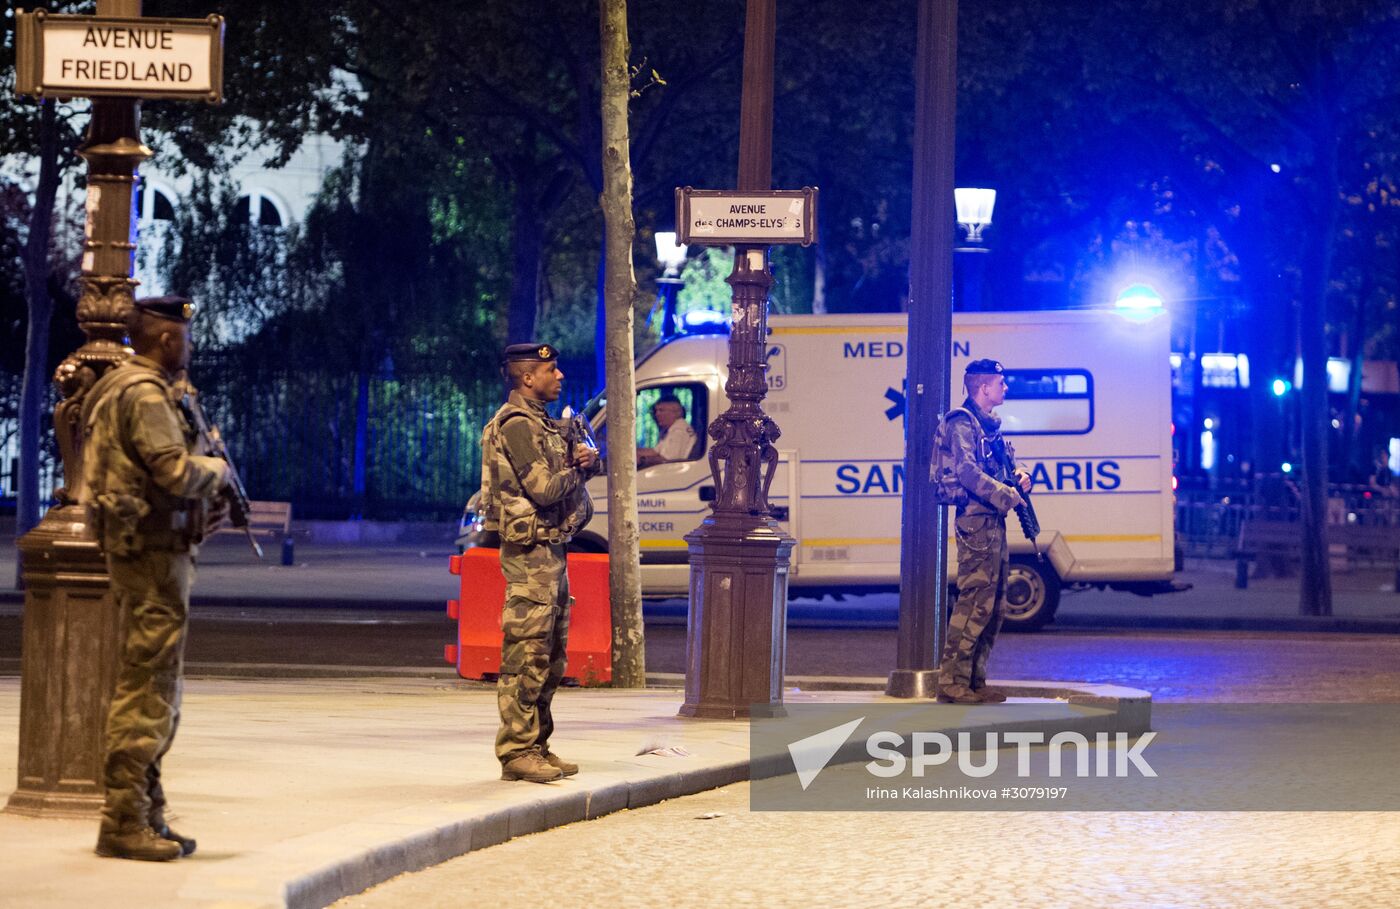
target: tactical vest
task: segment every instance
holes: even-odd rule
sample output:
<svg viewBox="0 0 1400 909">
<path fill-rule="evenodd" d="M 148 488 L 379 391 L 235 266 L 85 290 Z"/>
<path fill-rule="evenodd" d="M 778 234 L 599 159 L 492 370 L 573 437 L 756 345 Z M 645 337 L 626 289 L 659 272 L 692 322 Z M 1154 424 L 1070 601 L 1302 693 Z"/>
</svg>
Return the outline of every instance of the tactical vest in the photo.
<svg viewBox="0 0 1400 909">
<path fill-rule="evenodd" d="M 113 368 L 93 385 L 81 410 L 83 444 L 83 482 L 78 504 L 84 506 L 88 535 L 97 541 L 104 552 L 125 557 L 147 549 L 183 551 L 202 541 L 204 512 L 203 502 L 176 497 L 157 486 L 122 432 L 122 402 L 138 385 L 154 385 L 168 401 L 171 391 L 168 382 L 151 370 L 128 365 Z"/>
<path fill-rule="evenodd" d="M 540 508 L 524 491 L 521 479 L 506 455 L 502 429 L 508 420 L 523 419 L 529 421 L 550 474 L 560 473 L 568 469 L 568 448 L 557 423 L 527 407 L 507 401 L 484 428 L 482 440 L 482 484 L 478 511 L 484 516 L 484 529 L 499 531 L 502 541 L 520 545 L 529 545 L 540 542 L 566 543 L 591 520 L 593 509 L 590 497 L 581 482 L 576 490 L 550 506 Z"/>
<path fill-rule="evenodd" d="M 935 433 L 930 469 L 935 505 L 964 506 L 970 501 L 970 493 L 956 477 L 956 466 L 951 447 L 951 420 L 964 418 L 970 421 L 974 432 L 974 457 L 979 468 L 1000 482 L 1008 483 L 1007 470 L 994 447 L 1007 444 L 999 432 L 994 439 L 988 434 L 979 417 L 968 408 L 960 406 L 950 409 L 940 420 Z"/>
</svg>

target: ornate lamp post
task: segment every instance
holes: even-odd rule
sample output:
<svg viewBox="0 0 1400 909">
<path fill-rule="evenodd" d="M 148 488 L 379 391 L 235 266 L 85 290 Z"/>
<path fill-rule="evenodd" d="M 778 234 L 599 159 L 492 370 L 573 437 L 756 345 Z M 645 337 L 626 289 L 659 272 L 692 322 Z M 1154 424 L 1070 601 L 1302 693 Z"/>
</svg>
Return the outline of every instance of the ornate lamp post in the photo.
<svg viewBox="0 0 1400 909">
<path fill-rule="evenodd" d="M 124 358 L 125 319 L 132 305 L 135 284 L 130 277 L 135 247 L 131 216 L 137 166 L 153 153 L 139 140 L 139 101 L 128 99 L 95 98 L 88 133 L 79 153 L 89 166 L 87 217 L 77 318 L 87 341 L 61 363 L 54 378 L 64 397 L 55 410 L 54 426 L 62 460 L 64 485 L 55 492 L 58 502 L 18 544 L 25 586 L 18 787 L 9 799 L 6 811 L 45 816 L 85 816 L 99 809 L 103 795 L 101 776 L 102 739 L 118 658 L 121 618 L 110 596 L 105 561 L 95 541 L 87 539 L 83 509 L 77 503 L 82 479 L 79 413 L 85 394 L 99 376 Z M 99 14 L 139 16 L 140 2 L 100 2 Z"/>
<path fill-rule="evenodd" d="M 734 269 L 727 280 L 732 289 L 732 322 L 726 391 L 732 407 L 711 423 L 709 459 L 717 490 L 714 512 L 687 537 L 691 563 L 685 700 L 679 714 L 692 717 L 728 718 L 781 710 L 785 652 L 787 580 L 793 541 L 774 520 L 766 497 L 779 459 L 773 444 L 781 434 L 776 424 L 764 414 L 761 403 L 765 395 L 768 293 L 772 283 L 766 245 L 736 244 Z M 738 189 L 764 191 L 771 188 L 773 73 L 776 0 L 748 0 L 746 14 Z"/>
<path fill-rule="evenodd" d="M 141 0 L 97 0 L 96 16 L 50 16 L 42 11 L 17 14 L 16 91 L 38 97 L 93 96 L 90 126 L 78 153 L 88 164 L 87 210 L 77 316 L 87 341 L 59 365 L 55 378 L 63 397 L 53 413 L 65 484 L 56 491 L 57 505 L 18 543 L 25 594 L 22 648 L 18 783 L 4 810 L 28 815 L 85 816 L 100 810 L 103 798 L 102 761 L 107 713 L 118 665 L 122 618 L 110 596 L 106 563 L 95 541 L 88 539 L 81 500 L 83 479 L 80 413 L 84 398 L 99 377 L 125 357 L 126 318 L 132 306 L 136 283 L 131 277 L 136 245 L 132 215 L 138 165 L 153 154 L 139 138 L 140 96 L 194 98 L 216 103 L 221 97 L 223 20 L 216 15 L 203 20 L 141 19 Z M 96 32 L 108 53 L 118 45 L 111 37 L 140 27 L 158 34 L 157 53 L 168 53 L 175 62 L 154 71 L 176 74 L 176 82 L 158 87 L 132 85 L 119 77 L 120 67 L 91 67 L 81 84 L 44 81 L 71 76 L 77 67 L 57 67 L 58 76 L 38 62 L 70 45 L 49 37 L 77 29 Z"/>
</svg>

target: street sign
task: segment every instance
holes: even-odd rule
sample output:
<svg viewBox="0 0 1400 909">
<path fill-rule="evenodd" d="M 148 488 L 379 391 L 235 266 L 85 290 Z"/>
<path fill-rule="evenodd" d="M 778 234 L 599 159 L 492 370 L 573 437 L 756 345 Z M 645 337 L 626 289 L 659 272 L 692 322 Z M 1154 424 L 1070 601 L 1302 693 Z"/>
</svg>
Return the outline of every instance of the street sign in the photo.
<svg viewBox="0 0 1400 909">
<path fill-rule="evenodd" d="M 17 13 L 16 44 L 16 93 L 42 97 L 87 97 L 184 98 L 219 103 L 222 93 L 223 17 L 215 15 L 202 19 L 119 18 L 52 14 L 39 10 Z"/>
<path fill-rule="evenodd" d="M 705 245 L 754 245 L 793 244 L 809 245 L 816 240 L 817 188 L 808 186 L 800 190 L 753 191 L 727 191 L 701 190 L 685 187 L 676 189 L 678 243 Z"/>
</svg>

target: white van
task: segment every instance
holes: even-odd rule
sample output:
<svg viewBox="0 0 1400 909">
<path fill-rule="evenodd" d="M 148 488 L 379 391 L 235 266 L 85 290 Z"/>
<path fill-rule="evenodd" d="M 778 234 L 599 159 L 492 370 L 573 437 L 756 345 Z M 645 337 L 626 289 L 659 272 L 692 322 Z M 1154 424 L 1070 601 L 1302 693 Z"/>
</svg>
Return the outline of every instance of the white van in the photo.
<svg viewBox="0 0 1400 909">
<path fill-rule="evenodd" d="M 1007 622 L 1029 630 L 1052 620 L 1062 586 L 1108 586 L 1142 593 L 1169 592 L 1174 569 L 1169 340 L 1166 316 L 1136 322 L 1113 311 L 958 314 L 954 317 L 951 402 L 963 400 L 960 379 L 967 360 L 990 357 L 1005 364 L 1009 395 L 998 413 L 1023 465 L 1031 469 L 1043 560 L 1037 560 L 1014 518 L 1007 523 L 1013 562 L 1007 597 Z M 904 314 L 771 317 L 766 412 L 781 426 L 780 461 L 770 497 L 783 527 L 799 541 L 792 554 L 790 585 L 796 594 L 897 587 L 899 574 L 907 329 Z M 643 589 L 648 596 L 683 595 L 689 586 L 685 536 L 704 519 L 714 495 L 705 427 L 729 405 L 723 391 L 728 356 L 727 335 L 720 325 L 713 333 L 680 335 L 643 357 L 636 371 L 639 446 L 654 445 L 658 434 L 650 407 L 662 394 L 680 399 L 698 438 L 689 458 L 640 469 L 637 478 Z M 607 550 L 606 477 L 598 477 L 588 486 L 599 512 L 574 542 L 581 550 Z M 594 399 L 586 413 L 604 440 L 602 400 Z"/>
</svg>

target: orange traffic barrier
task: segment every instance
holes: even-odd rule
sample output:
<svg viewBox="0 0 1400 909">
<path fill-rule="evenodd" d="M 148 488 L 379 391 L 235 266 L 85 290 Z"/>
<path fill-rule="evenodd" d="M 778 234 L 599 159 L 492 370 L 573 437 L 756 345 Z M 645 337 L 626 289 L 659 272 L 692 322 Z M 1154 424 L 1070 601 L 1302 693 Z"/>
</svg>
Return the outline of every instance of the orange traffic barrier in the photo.
<svg viewBox="0 0 1400 909">
<path fill-rule="evenodd" d="M 499 550 L 478 547 L 449 559 L 449 570 L 460 577 L 460 598 L 447 601 L 447 616 L 457 622 L 457 642 L 444 647 L 445 662 L 455 665 L 459 677 L 470 679 L 494 678 L 499 673 L 502 643 L 501 616 L 506 584 L 499 568 Z M 611 682 L 611 624 L 607 554 L 571 553 L 568 558 L 569 590 L 575 601 L 570 617 L 565 677 L 586 686 Z"/>
</svg>

